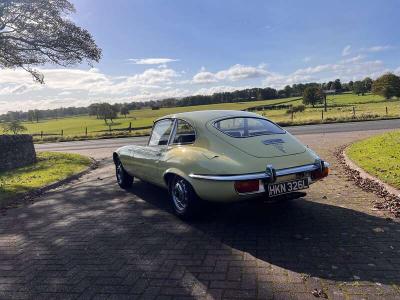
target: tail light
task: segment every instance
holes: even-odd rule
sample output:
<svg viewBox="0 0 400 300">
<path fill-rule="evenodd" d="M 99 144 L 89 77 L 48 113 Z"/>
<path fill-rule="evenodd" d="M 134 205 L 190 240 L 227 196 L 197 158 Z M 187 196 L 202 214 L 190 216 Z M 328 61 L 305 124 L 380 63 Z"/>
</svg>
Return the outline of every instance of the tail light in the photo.
<svg viewBox="0 0 400 300">
<path fill-rule="evenodd" d="M 250 193 L 259 191 L 259 180 L 248 180 L 244 181 L 237 181 L 234 183 L 235 189 L 238 193 Z"/>
<path fill-rule="evenodd" d="M 311 174 L 311 178 L 314 180 L 319 180 L 323 178 L 328 176 L 329 172 L 329 168 L 328 167 L 324 167 L 324 168 L 312 171 Z"/>
</svg>

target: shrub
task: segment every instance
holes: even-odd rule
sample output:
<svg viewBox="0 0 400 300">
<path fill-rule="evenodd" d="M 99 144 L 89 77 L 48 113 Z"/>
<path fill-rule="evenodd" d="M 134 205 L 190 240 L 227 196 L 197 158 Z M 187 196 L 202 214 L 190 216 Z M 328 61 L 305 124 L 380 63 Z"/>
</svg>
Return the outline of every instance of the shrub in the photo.
<svg viewBox="0 0 400 300">
<path fill-rule="evenodd" d="M 306 108 L 307 107 L 303 104 L 299 104 L 301 105 L 293 106 L 286 111 L 287 114 L 291 114 L 292 112 L 295 113 L 300 112 L 304 112 Z"/>
</svg>

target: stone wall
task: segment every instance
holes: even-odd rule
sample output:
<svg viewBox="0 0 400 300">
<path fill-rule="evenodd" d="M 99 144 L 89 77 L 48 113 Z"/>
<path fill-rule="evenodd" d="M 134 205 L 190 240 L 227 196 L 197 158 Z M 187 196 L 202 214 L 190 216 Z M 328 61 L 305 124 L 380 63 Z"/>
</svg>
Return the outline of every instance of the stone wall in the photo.
<svg viewBox="0 0 400 300">
<path fill-rule="evenodd" d="M 0 135 L 0 171 L 9 170 L 28 165 L 34 163 L 36 160 L 36 155 L 32 138 L 32 136 L 28 135 Z"/>
</svg>

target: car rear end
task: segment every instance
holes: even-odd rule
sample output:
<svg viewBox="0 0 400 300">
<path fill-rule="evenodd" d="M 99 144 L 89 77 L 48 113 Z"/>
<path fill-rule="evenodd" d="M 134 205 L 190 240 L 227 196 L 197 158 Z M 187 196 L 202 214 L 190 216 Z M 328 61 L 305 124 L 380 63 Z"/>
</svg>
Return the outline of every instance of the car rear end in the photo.
<svg viewBox="0 0 400 300">
<path fill-rule="evenodd" d="M 303 145 L 299 141 L 277 125 L 266 119 L 253 114 L 241 116 L 229 117 L 212 120 L 206 124 L 207 129 L 215 138 L 207 144 L 211 151 L 223 154 L 213 158 L 213 167 L 207 168 L 216 172 L 189 174 L 197 192 L 201 198 L 212 201 L 227 202 L 245 200 L 261 196 L 267 199 L 292 195 L 306 189 L 315 182 L 327 176 L 329 172 L 329 164 L 323 161 L 312 151 Z M 229 157 L 235 164 L 224 163 L 224 156 Z"/>
</svg>

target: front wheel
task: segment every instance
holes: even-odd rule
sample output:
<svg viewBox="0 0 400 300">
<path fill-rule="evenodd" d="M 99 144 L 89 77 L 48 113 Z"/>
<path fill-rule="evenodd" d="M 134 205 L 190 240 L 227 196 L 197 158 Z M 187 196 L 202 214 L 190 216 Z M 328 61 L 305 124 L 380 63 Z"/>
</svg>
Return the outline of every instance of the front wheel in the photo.
<svg viewBox="0 0 400 300">
<path fill-rule="evenodd" d="M 202 207 L 202 203 L 200 199 L 196 194 L 193 188 L 188 181 L 178 176 L 176 176 L 170 181 L 169 186 L 169 191 L 171 199 L 174 212 L 176 215 L 183 219 L 189 219 L 195 216 L 200 212 Z"/>
<path fill-rule="evenodd" d="M 117 161 L 116 166 L 116 175 L 117 181 L 120 187 L 124 189 L 130 188 L 133 184 L 134 178 L 126 172 L 122 165 L 123 164 L 119 161 Z"/>
</svg>

